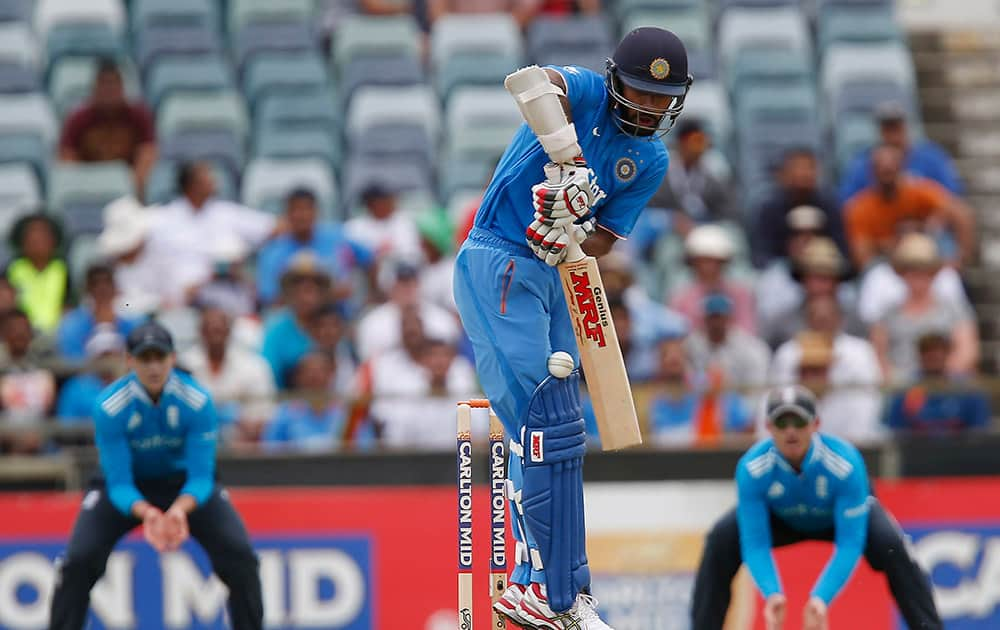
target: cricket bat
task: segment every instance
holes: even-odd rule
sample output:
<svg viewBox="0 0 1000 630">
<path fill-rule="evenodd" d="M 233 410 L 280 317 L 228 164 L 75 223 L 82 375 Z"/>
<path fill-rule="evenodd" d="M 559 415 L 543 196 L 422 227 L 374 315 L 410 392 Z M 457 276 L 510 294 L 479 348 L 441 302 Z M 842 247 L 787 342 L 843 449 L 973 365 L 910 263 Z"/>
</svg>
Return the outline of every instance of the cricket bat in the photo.
<svg viewBox="0 0 1000 630">
<path fill-rule="evenodd" d="M 580 245 L 571 237 L 567 246 L 567 257 L 558 266 L 560 277 L 600 435 L 603 450 L 618 450 L 642 444 L 642 438 L 625 364 L 596 259 L 585 254 Z M 545 169 L 548 181 L 559 182 L 559 165 L 550 164 Z"/>
</svg>

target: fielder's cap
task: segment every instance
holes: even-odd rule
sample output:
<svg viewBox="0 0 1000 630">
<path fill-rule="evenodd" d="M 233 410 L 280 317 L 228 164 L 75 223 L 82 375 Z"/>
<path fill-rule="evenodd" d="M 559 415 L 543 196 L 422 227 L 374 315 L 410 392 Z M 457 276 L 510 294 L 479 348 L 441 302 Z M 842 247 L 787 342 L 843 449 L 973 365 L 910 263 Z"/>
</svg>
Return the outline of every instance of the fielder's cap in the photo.
<svg viewBox="0 0 1000 630">
<path fill-rule="evenodd" d="M 790 229 L 794 231 L 818 231 L 824 228 L 826 221 L 825 215 L 819 208 L 809 205 L 801 205 L 790 210 L 786 217 L 787 224 Z"/>
<path fill-rule="evenodd" d="M 682 41 L 671 31 L 657 27 L 641 27 L 631 31 L 622 39 L 613 55 L 613 61 L 617 71 L 617 76 L 625 86 L 644 92 L 672 96 L 684 96 L 689 84 L 687 53 Z"/>
<path fill-rule="evenodd" d="M 169 331 L 162 325 L 154 321 L 150 321 L 137 327 L 127 337 L 127 348 L 130 355 L 138 355 L 151 350 L 159 351 L 165 354 L 171 354 L 174 350 L 173 340 Z"/>
<path fill-rule="evenodd" d="M 899 101 L 887 101 L 877 105 L 874 111 L 874 118 L 879 124 L 902 122 L 906 121 L 908 113 L 906 108 Z"/>
<path fill-rule="evenodd" d="M 733 302 L 729 297 L 721 293 L 714 293 L 705 297 L 703 301 L 703 310 L 705 316 L 716 315 L 727 315 L 731 313 L 733 309 Z"/>
<path fill-rule="evenodd" d="M 815 397 L 810 391 L 803 387 L 795 385 L 777 388 L 768 393 L 766 407 L 766 414 L 767 420 L 773 422 L 778 418 L 787 415 L 792 415 L 811 422 L 817 417 L 817 405 Z"/>
</svg>

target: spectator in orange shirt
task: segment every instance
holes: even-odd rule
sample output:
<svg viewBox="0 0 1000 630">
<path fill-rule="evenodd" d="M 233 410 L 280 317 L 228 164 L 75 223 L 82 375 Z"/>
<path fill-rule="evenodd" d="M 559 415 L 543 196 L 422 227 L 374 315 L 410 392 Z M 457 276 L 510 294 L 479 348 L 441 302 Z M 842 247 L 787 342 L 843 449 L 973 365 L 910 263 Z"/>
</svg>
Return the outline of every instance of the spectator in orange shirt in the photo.
<svg viewBox="0 0 1000 630">
<path fill-rule="evenodd" d="M 874 150 L 872 158 L 875 183 L 850 199 L 845 208 L 846 224 L 852 256 L 858 269 L 863 269 L 876 257 L 890 252 L 900 222 L 918 220 L 926 228 L 933 224 L 947 226 L 957 239 L 959 250 L 958 263 L 968 261 L 974 246 L 974 223 L 972 210 L 934 181 L 904 175 L 902 171 L 902 153 L 897 147 L 882 145 Z"/>
<path fill-rule="evenodd" d="M 120 70 L 116 62 L 110 58 L 99 62 L 90 99 L 68 117 L 63 128 L 59 149 L 59 159 L 65 161 L 95 162 L 120 160 L 129 163 L 133 168 L 136 187 L 140 194 L 157 156 L 157 150 L 153 116 L 144 104 L 127 100 Z"/>
</svg>

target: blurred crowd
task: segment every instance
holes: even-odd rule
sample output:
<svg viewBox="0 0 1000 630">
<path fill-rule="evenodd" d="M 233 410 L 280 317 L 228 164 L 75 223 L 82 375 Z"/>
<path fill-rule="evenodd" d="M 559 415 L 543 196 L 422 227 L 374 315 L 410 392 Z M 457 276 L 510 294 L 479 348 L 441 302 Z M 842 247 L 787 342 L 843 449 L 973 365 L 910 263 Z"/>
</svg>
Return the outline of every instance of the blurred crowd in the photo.
<svg viewBox="0 0 1000 630">
<path fill-rule="evenodd" d="M 215 397 L 227 448 L 251 451 L 453 447 L 454 402 L 479 393 L 472 358 L 450 292 L 454 256 L 470 227 L 477 203 L 456 218 L 443 208 L 402 209 L 397 191 L 383 183 L 368 185 L 361 195 L 364 211 L 342 222 L 327 219 L 310 187 L 292 189 L 279 215 L 220 199 L 212 163 L 194 161 L 178 168 L 175 200 L 147 208 L 139 198 L 123 197 L 106 206 L 96 254 L 83 266 L 69 261 L 62 226 L 50 214 L 33 214 L 20 218 L 8 234 L 12 255 L 0 280 L 0 448 L 4 452 L 45 453 L 85 439 L 91 406 L 100 391 L 126 370 L 124 338 L 139 321 L 155 316 L 173 331 L 180 366 L 201 381 Z M 887 101 L 874 114 L 880 141 L 854 158 L 835 187 L 813 147 L 788 148 L 774 170 L 772 193 L 754 200 L 741 193 L 731 169 L 698 116 L 685 114 L 669 136 L 671 167 L 631 237 L 600 263 L 646 434 L 658 445 L 716 445 L 728 435 L 752 435 L 759 430 L 760 393 L 770 384 L 801 382 L 818 393 L 824 430 L 861 442 L 881 439 L 891 431 L 946 433 L 989 426 L 990 404 L 976 382 L 980 351 L 976 319 L 963 285 L 962 270 L 975 257 L 975 213 L 965 204 L 954 164 L 939 146 L 910 134 L 906 107 Z M 90 98 L 64 121 L 58 154 L 60 161 L 126 161 L 141 192 L 158 153 L 153 118 L 143 103 L 126 98 L 120 69 L 111 61 L 100 63 Z M 376 14 L 416 11 L 426 26 L 449 3 L 364 0 L 364 10 Z M 515 2 L 522 22 L 535 12 L 566 12 L 571 7 L 549 2 Z"/>
</svg>

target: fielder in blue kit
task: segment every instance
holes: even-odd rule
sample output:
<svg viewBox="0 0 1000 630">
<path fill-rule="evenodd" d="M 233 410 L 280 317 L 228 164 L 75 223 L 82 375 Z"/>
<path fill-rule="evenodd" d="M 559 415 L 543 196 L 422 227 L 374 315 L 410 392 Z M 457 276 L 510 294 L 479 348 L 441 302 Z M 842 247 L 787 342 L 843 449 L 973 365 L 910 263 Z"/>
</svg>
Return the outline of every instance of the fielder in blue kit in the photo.
<svg viewBox="0 0 1000 630">
<path fill-rule="evenodd" d="M 680 113 L 691 82 L 683 43 L 673 34 L 660 28 L 639 28 L 624 37 L 603 75 L 581 67 L 546 68 L 541 91 L 555 89 L 576 134 L 580 152 L 561 166 L 561 179 L 546 181 L 545 170 L 552 152 L 527 123 L 521 126 L 499 163 L 477 214 L 472 231 L 458 255 L 455 274 L 455 297 L 465 329 L 472 341 L 480 383 L 511 438 L 508 495 L 518 547 L 510 587 L 495 608 L 520 627 L 595 630 L 608 628 L 595 613 L 596 603 L 589 594 L 590 578 L 585 549 L 581 463 L 586 446 L 579 393 L 579 371 L 564 379 L 549 375 L 547 361 L 552 352 L 567 351 L 578 365 L 579 356 L 558 273 L 555 267 L 565 256 L 565 239 L 574 237 L 588 255 L 601 257 L 617 240 L 626 238 L 667 171 L 668 155 L 661 139 Z M 545 438 L 525 454 L 525 430 Z"/>
<path fill-rule="evenodd" d="M 898 607 L 911 630 L 940 630 L 943 626 L 936 609 L 928 577 L 911 556 L 899 526 L 871 494 L 865 465 L 859 451 L 844 440 L 817 432 L 816 398 L 807 390 L 793 385 L 769 393 L 766 411 L 771 438 L 759 442 L 740 459 L 736 474 L 738 506 L 714 525 L 708 536 L 695 583 L 692 605 L 692 628 L 699 630 L 722 630 L 730 600 L 730 585 L 741 563 L 745 563 L 765 602 L 764 616 L 769 630 L 782 630 L 784 623 L 786 602 L 771 549 L 808 540 L 833 541 L 834 552 L 812 589 L 803 614 L 803 630 L 828 630 L 827 608 L 847 583 L 863 554 L 872 568 L 885 574 Z"/>
<path fill-rule="evenodd" d="M 65 552 L 59 561 L 59 570 L 51 606 L 49 630 L 82 630 L 86 619 L 91 589 L 104 572 L 107 559 L 118 540 L 141 523 L 146 540 L 158 551 L 174 551 L 191 535 L 203 546 L 219 579 L 228 587 L 230 620 L 234 630 L 260 630 L 263 626 L 263 606 L 257 559 L 242 521 L 215 478 L 215 461 L 218 424 L 210 394 L 191 377 L 174 369 L 174 345 L 168 330 L 153 321 L 135 328 L 128 337 L 130 373 L 105 388 L 94 406 L 95 439 L 103 478 L 95 479 L 85 496 Z"/>
</svg>

